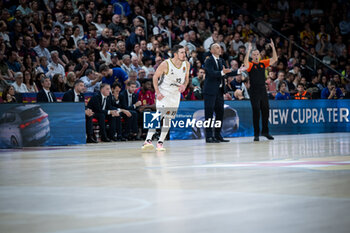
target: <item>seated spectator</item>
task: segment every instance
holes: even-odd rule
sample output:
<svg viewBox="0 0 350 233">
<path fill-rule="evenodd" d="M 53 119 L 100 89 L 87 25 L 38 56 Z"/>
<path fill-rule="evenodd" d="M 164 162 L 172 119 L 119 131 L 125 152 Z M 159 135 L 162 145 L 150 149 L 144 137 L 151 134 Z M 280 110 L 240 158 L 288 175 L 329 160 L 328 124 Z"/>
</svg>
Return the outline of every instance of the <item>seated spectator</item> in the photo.
<svg viewBox="0 0 350 233">
<path fill-rule="evenodd" d="M 7 86 L 5 90 L 2 93 L 2 99 L 4 103 L 16 103 L 17 101 L 17 100 L 15 96 L 15 90 L 13 86 Z"/>
<path fill-rule="evenodd" d="M 24 84 L 26 85 L 28 92 L 33 93 L 39 92 L 38 91 L 38 89 L 33 79 L 31 72 L 29 70 L 25 70 L 27 71 L 24 71 Z"/>
<path fill-rule="evenodd" d="M 138 72 L 138 80 L 141 82 L 145 79 L 147 78 L 146 73 L 146 71 L 145 70 L 141 68 Z"/>
<path fill-rule="evenodd" d="M 4 91 L 9 85 L 10 87 L 10 85 L 4 78 L 1 74 L 0 72 L 0 93 Z"/>
<path fill-rule="evenodd" d="M 76 74 L 77 78 L 79 78 L 83 76 L 86 70 L 86 69 L 90 69 L 94 70 L 92 66 L 88 63 L 88 59 L 86 54 L 84 54 L 80 57 L 79 62 L 74 68 L 75 76 Z"/>
<path fill-rule="evenodd" d="M 108 51 L 109 49 L 109 45 L 107 43 L 103 43 L 102 46 L 102 48 L 100 52 L 100 56 L 102 61 L 103 62 L 107 65 L 110 65 L 112 63 L 111 59 L 111 55 Z"/>
<path fill-rule="evenodd" d="M 14 88 L 16 93 L 28 93 L 28 90 L 26 86 L 23 82 L 23 76 L 22 72 L 19 72 L 15 73 L 15 82 L 11 84 Z"/>
<path fill-rule="evenodd" d="M 307 87 L 307 91 L 312 94 L 312 99 L 318 99 L 320 98 L 320 94 L 323 89 L 322 85 L 320 84 L 318 80 L 319 80 L 318 76 L 313 76 L 311 81 Z"/>
<path fill-rule="evenodd" d="M 136 139 L 137 134 L 138 130 L 137 113 L 136 111 L 123 109 L 123 106 L 122 106 L 119 98 L 121 89 L 121 85 L 117 82 L 115 82 L 112 87 L 112 105 L 117 108 L 117 110 L 122 118 L 125 120 L 125 129 L 123 132 L 121 122 L 118 117 L 117 120 L 117 140 L 121 141 L 125 141 L 127 139 L 131 140 Z"/>
<path fill-rule="evenodd" d="M 137 57 L 133 56 L 132 58 L 131 56 L 131 64 L 130 66 L 131 70 L 135 71 L 137 73 L 142 69 L 140 65 L 139 67 L 139 61 Z"/>
<path fill-rule="evenodd" d="M 234 36 L 233 40 L 231 41 L 233 52 L 234 50 L 235 54 L 238 54 L 239 52 L 239 48 L 240 46 L 244 46 L 243 42 L 240 39 L 240 35 L 239 33 L 235 33 Z"/>
<path fill-rule="evenodd" d="M 129 37 L 126 40 L 126 46 L 127 50 L 131 51 L 133 47 L 136 43 L 140 43 L 141 41 L 145 39 L 144 36 L 144 30 L 142 26 L 136 26 L 135 29 L 135 31 L 131 33 Z"/>
<path fill-rule="evenodd" d="M 42 73 L 46 74 L 49 70 L 48 66 L 48 62 L 46 57 L 43 56 L 39 58 L 40 65 L 36 68 L 36 72 L 38 73 Z"/>
<path fill-rule="evenodd" d="M 7 65 L 9 70 L 14 73 L 19 72 L 21 72 L 23 68 L 23 66 L 20 62 L 19 57 L 16 51 L 10 50 L 8 53 L 7 58 L 8 56 Z"/>
<path fill-rule="evenodd" d="M 243 84 L 242 75 L 240 74 L 238 74 L 233 80 L 231 83 L 231 86 L 234 93 L 233 97 L 237 100 L 250 99 L 247 89 L 244 83 Z"/>
<path fill-rule="evenodd" d="M 43 88 L 43 89 L 39 91 L 37 95 L 36 100 L 38 103 L 43 102 L 57 102 L 57 99 L 54 93 L 52 92 L 50 92 L 51 82 L 50 78 L 45 76 L 41 78 L 41 84 Z"/>
<path fill-rule="evenodd" d="M 59 63 L 59 54 L 56 50 L 54 51 L 50 52 L 52 61 L 48 66 L 48 71 L 45 75 L 51 78 L 57 73 L 61 74 L 64 78 L 65 74 L 65 70 L 64 67 L 60 64 Z"/>
<path fill-rule="evenodd" d="M 76 76 L 74 72 L 69 72 L 66 77 L 64 83 L 65 81 L 65 89 L 68 90 L 73 89 L 75 81 L 77 80 Z"/>
<path fill-rule="evenodd" d="M 121 68 L 129 75 L 131 70 L 132 70 L 130 66 L 131 64 L 131 60 L 130 55 L 123 55 L 122 59 L 122 63 Z"/>
<path fill-rule="evenodd" d="M 192 84 L 194 88 L 200 86 L 200 84 L 205 78 L 205 70 L 204 68 L 200 68 L 198 72 L 197 73 L 198 76 L 193 78 L 192 80 Z"/>
<path fill-rule="evenodd" d="M 297 86 L 297 88 L 298 92 L 294 95 L 294 99 L 299 100 L 311 99 L 311 97 L 310 93 L 308 93 L 305 89 L 305 88 L 304 84 L 300 83 Z"/>
<path fill-rule="evenodd" d="M 118 57 L 117 52 L 116 54 L 115 52 L 111 54 L 111 65 L 110 63 L 109 68 L 121 68 L 120 62 Z"/>
<path fill-rule="evenodd" d="M 282 82 L 286 84 L 286 91 L 289 92 L 288 86 L 287 86 L 288 84 L 285 79 L 285 72 L 283 71 L 279 71 L 277 77 L 278 78 L 274 81 L 276 84 L 276 90 L 279 90 L 279 87 Z"/>
<path fill-rule="evenodd" d="M 152 59 L 148 57 L 143 57 L 142 61 L 143 65 L 142 68 L 146 73 L 147 78 L 150 73 L 154 73 L 155 71 L 152 65 Z"/>
<path fill-rule="evenodd" d="M 63 75 L 58 73 L 53 76 L 51 84 L 51 89 L 50 87 L 51 92 L 64 92 L 66 91 L 66 87 L 63 76 L 61 76 Z"/>
<path fill-rule="evenodd" d="M 343 94 L 340 89 L 336 87 L 336 83 L 332 80 L 331 79 L 328 83 L 327 87 L 322 90 L 321 95 L 321 99 L 341 99 L 343 98 Z"/>
<path fill-rule="evenodd" d="M 99 72 L 103 75 L 102 82 L 102 83 L 106 83 L 111 85 L 117 80 L 122 86 L 122 90 L 124 90 L 125 86 L 125 85 L 128 81 L 128 76 L 126 72 L 121 68 L 116 68 L 110 69 L 106 64 L 102 64 L 100 67 Z"/>
<path fill-rule="evenodd" d="M 4 80 L 14 81 L 13 72 L 11 72 L 9 68 L 5 58 L 4 59 L 4 54 L 1 50 L 0 53 L 0 76 L 1 74 Z"/>
<path fill-rule="evenodd" d="M 296 87 L 294 83 L 295 76 L 294 75 L 294 74 L 288 72 L 286 75 L 286 79 L 287 85 L 289 92 L 290 95 L 294 95 L 297 92 Z"/>
<path fill-rule="evenodd" d="M 267 78 L 266 82 L 268 85 L 268 92 L 272 94 L 274 96 L 276 96 L 277 92 L 276 85 L 276 72 L 272 71 L 274 70 L 270 70 L 269 69 Z"/>
<path fill-rule="evenodd" d="M 111 95 L 110 96 L 111 90 L 110 85 L 106 83 L 102 83 L 100 87 L 100 92 L 96 95 L 91 98 L 87 105 L 88 108 L 92 110 L 93 114 L 93 117 L 97 119 L 100 128 L 101 140 L 104 142 L 117 141 L 117 138 L 115 137 L 116 131 L 117 117 L 120 117 L 117 108 L 113 107 Z M 107 137 L 106 124 L 105 119 L 107 119 L 110 125 Z"/>
<path fill-rule="evenodd" d="M 79 62 L 79 57 L 80 59 L 83 55 L 87 56 L 87 53 L 85 41 L 83 39 L 79 39 L 77 42 L 78 47 L 74 51 L 72 55 L 73 61 L 77 63 Z"/>
<path fill-rule="evenodd" d="M 62 102 L 81 102 L 85 103 L 85 98 L 83 93 L 85 88 L 84 85 L 83 81 L 79 80 L 77 80 L 74 84 L 74 88 L 68 91 L 63 95 Z M 94 112 L 90 109 L 87 107 L 85 107 L 86 130 L 87 138 L 87 143 L 97 143 L 93 135 L 93 125 L 92 121 Z"/>
<path fill-rule="evenodd" d="M 49 50 L 46 48 L 48 47 L 50 42 L 48 38 L 44 37 L 41 37 L 39 40 L 39 46 L 38 44 L 35 48 L 34 46 L 34 50 L 40 59 L 40 57 L 46 57 L 47 61 L 51 62 L 51 56 Z"/>
<path fill-rule="evenodd" d="M 200 85 L 195 87 L 194 88 L 193 93 L 194 91 L 194 95 L 197 100 L 203 100 L 203 94 L 202 92 L 204 84 L 204 78 L 200 83 Z"/>
<path fill-rule="evenodd" d="M 191 52 L 196 50 L 196 46 L 194 45 L 190 42 L 190 38 L 189 33 L 185 33 L 184 36 L 184 38 L 179 44 L 183 46 L 188 48 L 189 49 L 189 53 L 191 53 Z"/>
<path fill-rule="evenodd" d="M 289 93 L 287 92 L 286 91 L 286 85 L 285 83 L 281 83 L 279 91 L 276 95 L 275 98 L 275 100 L 287 100 L 291 99 L 291 97 Z"/>
<path fill-rule="evenodd" d="M 88 69 L 85 72 L 85 76 L 84 76 L 81 78 L 80 78 L 84 83 L 86 90 L 85 92 L 90 92 L 90 93 L 98 91 L 102 82 L 102 75 L 93 71 L 94 70 Z"/>
<path fill-rule="evenodd" d="M 141 87 L 141 85 L 139 81 L 137 79 L 137 73 L 134 71 L 130 71 L 129 76 L 129 81 L 132 81 L 136 83 L 136 87 L 137 89 Z"/>
</svg>

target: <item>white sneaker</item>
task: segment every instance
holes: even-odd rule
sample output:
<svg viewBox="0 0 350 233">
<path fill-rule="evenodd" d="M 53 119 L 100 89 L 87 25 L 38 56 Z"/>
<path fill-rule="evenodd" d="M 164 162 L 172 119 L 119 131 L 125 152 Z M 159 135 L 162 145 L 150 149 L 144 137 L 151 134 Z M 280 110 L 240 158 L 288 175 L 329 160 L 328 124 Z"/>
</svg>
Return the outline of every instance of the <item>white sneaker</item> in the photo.
<svg viewBox="0 0 350 233">
<path fill-rule="evenodd" d="M 159 151 L 165 151 L 166 150 L 163 146 L 163 142 L 159 141 L 158 141 L 156 150 Z"/>
<path fill-rule="evenodd" d="M 142 150 L 153 150 L 154 149 L 154 145 L 153 145 L 151 140 L 149 139 L 145 141 L 142 147 Z"/>
</svg>

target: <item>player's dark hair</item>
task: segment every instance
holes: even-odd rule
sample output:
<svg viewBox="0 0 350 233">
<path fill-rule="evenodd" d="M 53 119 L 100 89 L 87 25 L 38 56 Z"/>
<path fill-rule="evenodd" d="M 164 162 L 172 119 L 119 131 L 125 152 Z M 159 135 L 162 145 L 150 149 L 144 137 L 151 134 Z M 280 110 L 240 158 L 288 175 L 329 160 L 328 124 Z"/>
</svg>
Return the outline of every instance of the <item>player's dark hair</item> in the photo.
<svg viewBox="0 0 350 233">
<path fill-rule="evenodd" d="M 185 47 L 181 45 L 175 45 L 174 47 L 173 45 L 172 51 L 171 49 L 172 54 L 178 53 L 179 50 Z"/>
</svg>

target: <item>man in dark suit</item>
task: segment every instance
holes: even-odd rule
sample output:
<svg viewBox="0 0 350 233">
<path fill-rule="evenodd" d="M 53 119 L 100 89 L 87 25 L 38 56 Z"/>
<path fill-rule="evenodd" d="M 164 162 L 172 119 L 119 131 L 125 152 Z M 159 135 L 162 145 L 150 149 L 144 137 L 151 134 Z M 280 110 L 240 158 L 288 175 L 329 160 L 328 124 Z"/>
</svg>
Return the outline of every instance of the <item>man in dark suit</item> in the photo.
<svg viewBox="0 0 350 233">
<path fill-rule="evenodd" d="M 135 93 L 134 93 L 136 89 L 136 82 L 134 81 L 129 81 L 127 84 L 126 90 L 120 92 L 120 101 L 121 105 L 124 109 L 133 111 L 137 111 L 138 107 L 141 105 L 141 101 L 138 101 L 138 99 Z"/>
<path fill-rule="evenodd" d="M 225 67 L 224 60 L 220 57 L 222 50 L 219 44 L 215 43 L 210 46 L 211 55 L 206 59 L 205 64 L 205 70 L 206 76 L 204 82 L 203 92 L 205 112 L 205 120 L 213 119 L 214 111 L 216 116 L 215 121 L 221 121 L 221 126 L 215 128 L 213 137 L 213 128 L 210 127 L 206 128 L 206 142 L 209 143 L 230 142 L 224 139 L 221 134 L 221 127 L 223 123 L 224 109 L 224 100 L 223 96 L 225 92 L 225 84 L 224 75 L 235 76 L 243 70 L 243 67 L 237 71 L 233 71 Z"/>
<path fill-rule="evenodd" d="M 116 81 L 112 86 L 112 105 L 117 108 L 120 115 L 125 121 L 125 129 L 123 134 L 122 129 L 121 119 L 117 120 L 117 132 L 118 136 L 117 139 L 121 141 L 125 141 L 127 139 L 133 140 L 136 136 L 138 131 L 137 122 L 137 112 L 132 110 L 127 110 L 123 108 L 125 107 L 121 104 L 120 97 L 120 92 L 122 88 L 120 84 Z"/>
<path fill-rule="evenodd" d="M 74 84 L 73 88 L 66 92 L 63 96 L 62 102 L 85 102 L 84 94 L 83 94 L 85 86 L 84 87 L 84 82 L 81 80 L 76 80 Z M 90 109 L 86 107 L 85 107 L 86 127 L 87 139 L 87 143 L 97 143 L 97 140 L 94 138 L 93 133 L 93 125 L 92 121 L 94 112 Z"/>
<path fill-rule="evenodd" d="M 138 98 L 136 94 L 135 95 L 136 86 L 136 82 L 134 81 L 129 81 L 127 84 L 126 88 L 124 91 L 120 92 L 119 99 L 120 99 L 120 103 L 123 109 L 127 110 L 135 117 L 136 121 L 141 122 L 142 120 L 142 114 L 139 114 L 139 108 L 141 105 L 142 104 L 141 101 L 138 101 Z"/>
<path fill-rule="evenodd" d="M 111 89 L 109 84 L 103 83 L 100 87 L 100 92 L 96 95 L 92 97 L 88 103 L 87 107 L 94 112 L 93 118 L 97 118 L 100 128 L 101 140 L 105 142 L 110 142 L 111 140 L 118 141 L 115 136 L 116 130 L 116 122 L 117 122 L 116 118 L 120 116 L 116 108 L 112 106 Z M 110 125 L 109 131 L 109 135 L 108 135 L 111 139 L 107 137 L 105 120 L 107 119 L 109 121 Z"/>
<path fill-rule="evenodd" d="M 41 78 L 41 82 L 43 89 L 39 91 L 36 98 L 37 102 L 57 102 L 56 95 L 55 97 L 54 93 L 50 92 L 51 82 L 50 78 L 45 76 Z"/>
</svg>

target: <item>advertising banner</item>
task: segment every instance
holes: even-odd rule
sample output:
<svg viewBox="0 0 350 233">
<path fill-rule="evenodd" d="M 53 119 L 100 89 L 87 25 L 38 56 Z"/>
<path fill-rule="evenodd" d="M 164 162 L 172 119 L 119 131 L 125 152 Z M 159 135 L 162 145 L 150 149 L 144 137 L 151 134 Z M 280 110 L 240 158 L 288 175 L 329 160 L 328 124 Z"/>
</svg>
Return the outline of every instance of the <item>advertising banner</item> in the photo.
<svg viewBox="0 0 350 233">
<path fill-rule="evenodd" d="M 272 135 L 291 134 L 304 134 L 319 133 L 342 132 L 350 132 L 350 100 L 300 100 L 280 101 L 270 100 L 269 128 Z M 207 122 L 204 121 L 204 103 L 201 101 L 182 101 L 170 132 L 170 139 L 193 139 L 204 138 L 205 126 L 212 123 L 215 128 L 215 121 Z M 222 135 L 225 137 L 234 137 L 253 136 L 253 131 L 252 113 L 250 101 L 225 101 L 224 114 L 224 120 L 222 123 Z M 200 122 L 199 126 L 196 121 Z"/>
<path fill-rule="evenodd" d="M 86 142 L 85 131 L 85 108 L 84 103 L 39 103 L 35 104 L 0 104 L 0 148 L 28 147 L 33 146 L 49 146 L 62 145 L 83 144 Z"/>
</svg>

